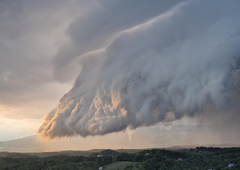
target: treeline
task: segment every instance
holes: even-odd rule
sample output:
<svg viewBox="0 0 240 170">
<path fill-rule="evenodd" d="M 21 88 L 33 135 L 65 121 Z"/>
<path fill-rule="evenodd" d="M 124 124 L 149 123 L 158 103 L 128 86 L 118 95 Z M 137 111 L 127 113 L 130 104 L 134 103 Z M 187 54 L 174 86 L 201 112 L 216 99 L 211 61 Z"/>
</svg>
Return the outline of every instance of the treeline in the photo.
<svg viewBox="0 0 240 170">
<path fill-rule="evenodd" d="M 131 154 L 125 153 L 119 153 L 115 151 L 111 150 L 107 150 L 97 153 L 93 154 L 89 157 L 77 156 L 58 156 L 48 157 L 40 158 L 42 157 L 22 158 L 12 158 L 4 157 L 0 158 L 0 170 L 97 170 L 100 166 L 104 166 L 116 161 L 123 161 L 138 162 L 133 165 L 129 165 L 123 170 L 205 170 L 210 169 L 217 170 L 240 169 L 240 148 L 216 148 L 199 147 L 192 149 L 188 149 L 175 151 L 160 149 L 145 150 L 138 153 Z M 232 167 L 228 167 L 230 163 Z"/>
<path fill-rule="evenodd" d="M 240 169 L 240 148 L 217 148 L 209 147 L 211 148 L 202 147 L 198 147 L 195 149 L 189 149 L 178 151 L 162 150 L 156 149 L 143 151 L 136 154 L 129 154 L 123 153 L 114 157 L 114 161 L 126 161 L 141 162 L 142 167 L 146 170 L 206 170 L 211 169 L 215 170 Z M 233 164 L 233 167 L 229 168 L 228 165 Z M 132 167 L 128 170 L 134 170 L 134 167 Z"/>
<path fill-rule="evenodd" d="M 29 158 L 0 158 L 0 170 L 95 170 L 99 168 L 99 166 L 103 166 L 112 163 L 112 156 L 94 157 L 73 156 L 55 156 L 53 157 L 49 157 L 41 158 L 37 157 Z"/>
</svg>

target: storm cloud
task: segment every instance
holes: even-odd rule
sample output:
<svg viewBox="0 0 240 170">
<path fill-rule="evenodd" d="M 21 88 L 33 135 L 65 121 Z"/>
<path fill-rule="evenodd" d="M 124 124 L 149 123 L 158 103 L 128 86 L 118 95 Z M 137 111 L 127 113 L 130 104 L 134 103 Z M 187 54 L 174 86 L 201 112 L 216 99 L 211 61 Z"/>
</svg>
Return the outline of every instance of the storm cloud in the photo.
<svg viewBox="0 0 240 170">
<path fill-rule="evenodd" d="M 78 11 L 83 11 L 79 14 L 78 14 L 74 20 L 69 26 L 66 32 L 70 39 L 69 43 L 65 43 L 60 49 L 54 57 L 54 67 L 53 74 L 57 80 L 63 83 L 74 77 L 73 68 L 77 67 L 72 65 L 74 65 L 81 55 L 96 50 L 107 47 L 115 38 L 125 30 L 140 24 L 149 20 L 165 12 L 181 1 L 177 0 L 168 1 L 164 0 L 159 1 L 153 0 L 148 1 L 142 0 L 114 0 L 116 1 L 104 0 L 100 1 L 94 0 L 89 1 L 81 1 L 81 6 L 85 2 L 83 7 Z"/>
<path fill-rule="evenodd" d="M 79 135 L 85 137 L 91 135 L 103 135 L 124 130 L 128 128 L 133 129 L 139 127 L 152 125 L 166 121 L 166 115 L 174 112 L 173 120 L 180 119 L 184 116 L 193 116 L 197 113 L 205 112 L 208 105 L 219 110 L 238 110 L 238 89 L 240 49 L 240 13 L 239 8 L 240 2 L 236 0 L 190 0 L 169 4 L 161 8 L 152 8 L 150 13 L 145 14 L 138 5 L 142 3 L 143 5 L 152 4 L 148 0 L 134 5 L 129 2 L 122 1 L 116 2 L 104 1 L 98 2 L 102 9 L 94 14 L 87 22 L 83 22 L 81 29 L 75 29 L 82 23 L 78 20 L 70 25 L 68 30 L 71 38 L 71 43 L 61 47 L 55 58 L 55 66 L 54 74 L 58 77 L 62 71 L 57 69 L 63 63 L 68 63 L 73 57 L 78 57 L 81 68 L 81 72 L 77 78 L 72 89 L 61 99 L 57 109 L 46 115 L 43 123 L 37 132 L 42 136 L 47 138 L 66 137 Z M 114 10 L 122 5 L 122 10 Z M 141 20 L 133 17 L 141 15 Z M 89 34 L 84 34 L 87 29 Z"/>
</svg>

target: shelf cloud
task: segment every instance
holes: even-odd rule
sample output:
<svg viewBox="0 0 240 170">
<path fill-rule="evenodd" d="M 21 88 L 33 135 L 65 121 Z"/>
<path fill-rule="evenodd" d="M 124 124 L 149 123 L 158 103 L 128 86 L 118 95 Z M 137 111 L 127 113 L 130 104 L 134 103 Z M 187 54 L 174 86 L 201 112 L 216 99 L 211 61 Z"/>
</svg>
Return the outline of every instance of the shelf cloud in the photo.
<svg viewBox="0 0 240 170">
<path fill-rule="evenodd" d="M 42 136 L 49 139 L 81 135 L 82 137 L 100 135 L 122 131 L 128 128 L 133 129 L 144 126 L 150 126 L 162 122 L 171 122 L 186 116 L 192 117 L 202 113 L 207 114 L 209 108 L 213 108 L 214 112 L 226 110 L 237 114 L 239 102 L 240 52 L 240 2 L 236 0 L 190 0 L 188 1 L 164 1 L 151 5 L 151 1 L 142 1 L 135 5 L 128 1 L 101 1 L 91 4 L 91 8 L 95 9 L 84 17 L 75 20 L 68 29 L 68 34 L 70 38 L 70 43 L 66 44 L 59 49 L 54 60 L 55 67 L 53 72 L 58 80 L 64 82 L 68 74 L 60 75 L 68 69 L 60 69 L 67 66 L 70 60 L 77 58 L 81 66 L 81 71 L 74 84 L 73 88 L 63 96 L 58 107 L 46 115 L 38 132 Z M 151 11 L 144 13 L 144 7 Z"/>
</svg>

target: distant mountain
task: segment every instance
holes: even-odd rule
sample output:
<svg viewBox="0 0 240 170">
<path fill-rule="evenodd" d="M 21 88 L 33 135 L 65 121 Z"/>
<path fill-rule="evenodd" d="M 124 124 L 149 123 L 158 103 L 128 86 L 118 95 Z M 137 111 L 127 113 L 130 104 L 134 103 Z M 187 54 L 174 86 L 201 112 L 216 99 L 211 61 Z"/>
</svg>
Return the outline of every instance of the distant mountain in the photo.
<svg viewBox="0 0 240 170">
<path fill-rule="evenodd" d="M 37 141 L 37 137 L 35 134 L 34 136 L 30 136 L 13 140 L 8 141 L 0 142 L 0 151 L 17 152 L 36 152 L 41 151 L 42 147 L 41 144 L 36 142 Z"/>
<path fill-rule="evenodd" d="M 144 149 L 117 149 L 113 150 L 99 149 L 95 149 L 84 151 L 78 150 L 77 146 L 81 145 L 78 140 L 69 142 L 65 140 L 61 141 L 57 141 L 46 142 L 41 140 L 36 136 L 30 136 L 26 137 L 13 140 L 1 142 L 0 143 L 0 157 L 2 156 L 19 157 L 38 156 L 42 157 L 49 156 L 63 155 L 76 156 L 85 156 L 101 154 L 104 155 L 114 155 L 118 153 L 119 152 L 132 153 L 136 153 L 141 151 Z M 196 148 L 197 146 L 214 147 L 240 147 L 240 145 L 234 144 L 214 144 L 210 145 L 194 145 L 174 146 L 163 149 L 174 150 L 193 148 Z M 145 148 L 148 149 L 154 149 L 152 148 Z M 52 149 L 54 148 L 55 150 Z"/>
</svg>

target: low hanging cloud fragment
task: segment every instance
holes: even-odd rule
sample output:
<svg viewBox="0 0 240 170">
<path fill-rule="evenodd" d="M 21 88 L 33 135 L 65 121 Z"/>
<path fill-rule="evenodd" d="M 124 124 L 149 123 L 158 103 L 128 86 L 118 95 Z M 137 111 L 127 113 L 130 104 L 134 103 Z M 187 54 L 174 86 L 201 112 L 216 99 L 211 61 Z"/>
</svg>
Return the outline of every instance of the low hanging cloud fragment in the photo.
<svg viewBox="0 0 240 170">
<path fill-rule="evenodd" d="M 238 90 L 240 71 L 239 66 L 240 62 L 240 2 L 236 0 L 195 0 L 180 3 L 170 10 L 142 24 L 125 31 L 108 46 L 101 50 L 91 52 L 82 56 L 80 62 L 82 69 L 72 89 L 61 99 L 58 107 L 45 116 L 44 121 L 38 132 L 41 136 L 50 139 L 60 137 L 67 137 L 79 135 L 85 137 L 91 135 L 103 135 L 128 129 L 133 129 L 143 126 L 149 126 L 162 122 L 166 122 L 166 116 L 169 112 L 174 114 L 174 120 L 204 112 L 206 107 L 210 105 L 221 110 L 237 109 L 239 94 Z"/>
</svg>

